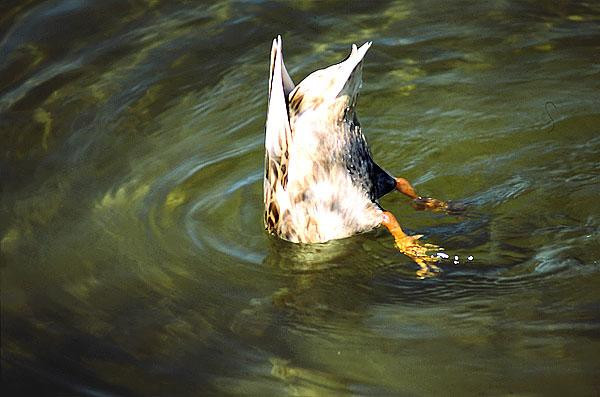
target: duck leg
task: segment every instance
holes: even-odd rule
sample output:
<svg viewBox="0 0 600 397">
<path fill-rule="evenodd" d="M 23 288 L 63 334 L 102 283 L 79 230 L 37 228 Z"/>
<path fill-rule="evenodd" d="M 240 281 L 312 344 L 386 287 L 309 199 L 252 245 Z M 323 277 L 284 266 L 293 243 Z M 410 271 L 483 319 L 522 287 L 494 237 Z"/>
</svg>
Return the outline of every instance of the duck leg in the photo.
<svg viewBox="0 0 600 397">
<path fill-rule="evenodd" d="M 452 210 L 447 203 L 443 201 L 433 198 L 425 198 L 418 195 L 412 185 L 406 179 L 402 178 L 395 178 L 396 186 L 395 184 L 395 189 L 400 192 L 412 199 L 411 205 L 417 210 L 430 210 L 436 212 L 449 212 Z"/>
<path fill-rule="evenodd" d="M 384 210 L 382 225 L 385 226 L 394 237 L 396 246 L 401 252 L 409 257 L 421 267 L 417 272 L 417 276 L 421 278 L 432 276 L 436 272 L 441 271 L 435 264 L 439 258 L 428 255 L 429 252 L 443 249 L 435 245 L 424 243 L 423 244 L 418 241 L 423 235 L 418 235 L 410 236 L 404 233 L 399 224 L 395 216 L 390 212 Z"/>
</svg>

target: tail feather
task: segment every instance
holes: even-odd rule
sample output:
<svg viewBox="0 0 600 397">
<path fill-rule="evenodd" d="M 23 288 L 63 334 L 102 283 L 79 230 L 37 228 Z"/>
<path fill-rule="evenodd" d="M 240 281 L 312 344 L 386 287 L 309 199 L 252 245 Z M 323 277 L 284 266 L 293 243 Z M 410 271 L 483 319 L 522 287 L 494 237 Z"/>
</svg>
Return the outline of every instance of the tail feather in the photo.
<svg viewBox="0 0 600 397">
<path fill-rule="evenodd" d="M 278 228 L 280 213 L 279 203 L 276 198 L 277 192 L 286 188 L 289 157 L 288 147 L 291 141 L 292 137 L 288 113 L 287 96 L 294 88 L 294 84 L 285 68 L 283 61 L 281 36 L 278 36 L 273 42 L 271 54 L 269 85 L 269 96 L 266 126 L 265 151 L 264 197 L 265 207 L 265 227 L 273 233 Z"/>
</svg>

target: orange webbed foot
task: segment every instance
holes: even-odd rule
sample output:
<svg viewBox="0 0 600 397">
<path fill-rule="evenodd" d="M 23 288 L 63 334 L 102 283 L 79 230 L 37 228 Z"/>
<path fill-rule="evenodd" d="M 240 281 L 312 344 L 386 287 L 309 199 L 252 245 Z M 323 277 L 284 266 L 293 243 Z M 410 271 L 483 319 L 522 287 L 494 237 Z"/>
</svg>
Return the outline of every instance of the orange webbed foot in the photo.
<svg viewBox="0 0 600 397">
<path fill-rule="evenodd" d="M 410 236 L 405 234 L 402 230 L 395 216 L 389 212 L 386 211 L 383 213 L 384 219 L 382 223 L 390 232 L 394 237 L 396 246 L 401 252 L 409 257 L 421 267 L 416 273 L 420 279 L 433 276 L 442 270 L 436 264 L 439 258 L 430 254 L 441 251 L 444 249 L 434 244 L 422 243 L 418 240 L 423 236 L 419 235 Z"/>
<path fill-rule="evenodd" d="M 428 210 L 434 212 L 440 212 L 449 215 L 453 215 L 457 216 L 461 215 L 465 213 L 467 208 L 463 203 L 450 201 L 448 202 L 440 200 L 433 198 L 425 198 L 419 197 L 414 199 L 411 204 L 414 209 L 419 210 Z"/>
<path fill-rule="evenodd" d="M 411 198 L 412 200 L 411 204 L 414 209 L 422 211 L 423 210 L 427 210 L 435 212 L 442 212 L 448 214 L 454 215 L 462 213 L 465 209 L 463 205 L 451 202 L 447 202 L 433 198 L 418 196 L 413 186 L 405 178 L 396 178 L 396 190 Z"/>
<path fill-rule="evenodd" d="M 411 203 L 414 209 L 419 210 L 429 210 L 435 212 L 448 212 L 449 207 L 448 203 L 434 198 L 428 198 L 418 197 L 413 199 Z"/>
</svg>

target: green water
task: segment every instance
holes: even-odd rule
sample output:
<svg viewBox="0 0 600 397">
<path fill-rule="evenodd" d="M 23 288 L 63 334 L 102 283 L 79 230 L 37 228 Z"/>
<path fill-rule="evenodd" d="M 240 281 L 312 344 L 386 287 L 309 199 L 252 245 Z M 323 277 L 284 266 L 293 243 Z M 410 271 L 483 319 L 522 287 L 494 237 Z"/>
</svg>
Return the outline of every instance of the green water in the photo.
<svg viewBox="0 0 600 397">
<path fill-rule="evenodd" d="M 218 2 L 211 5 L 182 1 L 9 1 L 0 6 L 0 219 L 2 392 L 10 396 L 393 395 L 598 395 L 600 383 L 600 6 L 595 2 L 311 2 Z M 415 264 L 397 251 L 385 229 L 323 245 L 301 247 L 266 236 L 262 224 L 262 166 L 270 40 L 282 33 L 288 69 L 295 81 L 346 56 L 352 43 L 374 42 L 365 60 L 358 114 L 377 162 L 394 174 L 411 180 L 421 194 L 463 202 L 469 207 L 462 217 L 413 211 L 403 196 L 391 193 L 381 201 L 410 233 L 424 234 L 427 241 L 447 248 L 440 276 L 419 281 Z"/>
</svg>

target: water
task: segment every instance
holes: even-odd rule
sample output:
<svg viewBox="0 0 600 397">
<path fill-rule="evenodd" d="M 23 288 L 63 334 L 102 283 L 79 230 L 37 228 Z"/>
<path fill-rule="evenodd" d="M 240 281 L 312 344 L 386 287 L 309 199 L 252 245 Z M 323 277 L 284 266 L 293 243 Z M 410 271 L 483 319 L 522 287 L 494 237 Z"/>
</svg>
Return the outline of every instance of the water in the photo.
<svg viewBox="0 0 600 397">
<path fill-rule="evenodd" d="M 125 2 L 121 1 L 5 1 L 0 14 L 1 253 L 2 389 L 10 395 L 163 396 L 190 395 L 596 395 L 600 389 L 600 205 L 600 8 L 596 2 L 294 2 L 219 2 L 212 5 L 167 1 Z M 358 113 L 377 162 L 395 174 L 410 179 L 421 193 L 468 204 L 464 217 L 415 212 L 398 193 L 381 200 L 407 230 L 447 249 L 440 276 L 419 281 L 415 265 L 395 249 L 391 238 L 384 229 L 329 244 L 302 247 L 267 237 L 262 228 L 262 169 L 268 62 L 271 39 L 282 33 L 287 66 L 295 81 L 346 56 L 352 43 L 375 42 L 367 55 Z"/>
</svg>

